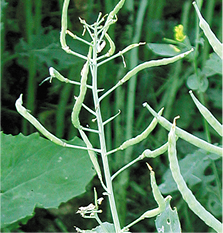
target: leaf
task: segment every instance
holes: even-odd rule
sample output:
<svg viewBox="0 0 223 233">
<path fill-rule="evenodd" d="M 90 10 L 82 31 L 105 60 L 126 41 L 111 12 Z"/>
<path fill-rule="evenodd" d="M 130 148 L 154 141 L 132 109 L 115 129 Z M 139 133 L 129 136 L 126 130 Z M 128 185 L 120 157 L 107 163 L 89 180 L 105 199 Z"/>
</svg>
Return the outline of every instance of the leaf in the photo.
<svg viewBox="0 0 223 233">
<path fill-rule="evenodd" d="M 173 211 L 170 205 L 170 199 L 172 198 L 168 198 L 166 201 L 166 207 L 164 211 L 159 215 L 156 218 L 155 223 L 158 233 L 173 233 L 177 232 L 180 233 L 181 231 L 181 227 L 176 208 L 175 207 Z"/>
<path fill-rule="evenodd" d="M 110 223 L 106 222 L 102 223 L 100 226 L 96 226 L 98 227 L 91 229 L 93 230 L 81 230 L 77 228 L 76 227 L 77 232 L 90 233 L 114 233 L 115 231 L 114 225 Z"/>
<path fill-rule="evenodd" d="M 36 207 L 49 208 L 57 208 L 61 203 L 66 201 L 85 192 L 85 187 L 91 180 L 95 174 L 92 168 L 92 164 L 86 151 L 69 148 L 63 148 L 41 137 L 36 133 L 26 136 L 20 134 L 16 136 L 1 134 L 2 149 L 1 158 L 2 165 L 1 176 L 1 196 L 2 210 L 1 215 L 2 227 L 5 227 L 20 220 L 33 215 L 34 209 Z M 83 146 L 83 141 L 76 137 L 69 143 Z"/>
<path fill-rule="evenodd" d="M 167 44 L 150 43 L 147 44 L 147 45 L 149 49 L 150 49 L 155 53 L 162 56 L 166 56 L 169 57 L 177 55 L 181 52 L 175 45 Z"/>
<path fill-rule="evenodd" d="M 189 88 L 190 89 L 195 90 L 199 90 L 201 92 L 205 92 L 207 90 L 209 83 L 207 77 L 204 75 L 202 73 L 199 69 L 198 71 L 198 76 L 199 76 L 198 78 L 196 74 L 194 74 L 190 75 L 187 79 L 187 85 Z"/>
<path fill-rule="evenodd" d="M 215 53 L 211 53 L 209 58 L 205 63 L 204 70 L 203 68 L 202 73 L 204 73 L 207 77 L 212 76 L 216 74 L 222 75 L 222 61 L 219 56 Z"/>
<path fill-rule="evenodd" d="M 219 196 L 217 195 L 219 192 L 218 187 L 210 185 L 209 190 L 208 197 L 206 198 L 207 204 L 207 209 L 217 217 L 221 217 L 222 215 L 222 204 L 221 195 L 219 199 Z"/>
<path fill-rule="evenodd" d="M 218 155 L 213 154 L 209 154 L 205 151 L 201 149 L 198 150 L 197 150 L 192 154 L 188 154 L 186 157 L 179 161 L 179 165 L 180 167 L 181 173 L 186 183 L 191 187 L 201 182 L 208 183 L 209 183 L 215 179 L 216 178 L 212 175 L 205 175 L 204 173 L 206 169 L 210 164 L 212 160 L 216 160 L 220 158 L 220 156 Z M 177 191 L 177 186 L 175 182 L 172 177 L 172 175 L 170 171 L 170 169 L 168 169 L 166 173 L 163 176 L 164 181 L 159 187 L 162 193 L 165 194 Z"/>
<path fill-rule="evenodd" d="M 175 101 L 173 110 L 172 115 L 178 115 L 180 116 L 180 120 L 178 120 L 178 127 L 183 128 L 187 128 L 194 120 L 194 110 L 196 107 L 192 100 L 191 102 L 191 97 L 184 92 L 182 90 L 182 93 L 178 95 L 176 101 Z M 187 110 L 190 109 L 190 111 Z M 185 107 L 182 107 L 183 106 Z"/>
<path fill-rule="evenodd" d="M 208 96 L 209 99 L 213 102 L 213 106 L 216 108 L 220 109 L 221 111 L 222 107 L 222 89 L 210 88 L 208 88 L 207 92 L 206 92 Z"/>
<path fill-rule="evenodd" d="M 28 64 L 27 58 L 32 54 L 38 59 L 37 65 L 38 70 L 41 68 L 41 64 L 45 64 L 49 67 L 56 67 L 58 70 L 65 69 L 79 62 L 74 56 L 63 51 L 59 42 L 59 31 L 55 30 L 51 30 L 48 32 L 42 28 L 41 31 L 38 35 L 32 35 L 31 39 L 33 40 L 31 45 L 22 39 L 20 41 L 15 47 L 16 51 L 20 56 L 18 58 L 18 63 L 23 67 L 27 68 Z M 74 51 L 83 54 L 87 54 L 87 50 L 85 44 L 81 44 L 77 41 L 67 37 L 69 47 L 74 49 Z"/>
<path fill-rule="evenodd" d="M 1 18 L 2 16 L 3 10 L 6 10 L 4 9 L 8 4 L 9 3 L 4 1 L 6 0 L 0 0 L 1 5 L 0 12 Z"/>
</svg>

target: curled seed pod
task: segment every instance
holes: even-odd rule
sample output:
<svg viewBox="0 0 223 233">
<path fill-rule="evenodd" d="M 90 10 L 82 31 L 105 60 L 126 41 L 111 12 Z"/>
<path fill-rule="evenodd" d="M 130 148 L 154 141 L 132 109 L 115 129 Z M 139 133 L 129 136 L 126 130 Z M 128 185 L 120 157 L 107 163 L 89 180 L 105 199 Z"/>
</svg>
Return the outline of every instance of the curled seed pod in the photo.
<svg viewBox="0 0 223 233">
<path fill-rule="evenodd" d="M 38 130 L 47 138 L 51 141 L 61 146 L 66 146 L 66 142 L 65 144 L 63 141 L 56 137 L 44 128 L 42 124 L 27 111 L 22 105 L 23 101 L 22 100 L 22 94 L 20 94 L 20 96 L 16 101 L 15 105 L 18 112 L 26 119 Z"/>
<path fill-rule="evenodd" d="M 49 68 L 49 74 L 50 72 L 51 79 L 55 77 L 55 79 L 56 77 L 59 81 L 68 83 L 69 81 L 69 80 L 61 75 L 57 70 L 52 67 Z"/>
<path fill-rule="evenodd" d="M 105 35 L 105 36 L 108 41 L 110 45 L 110 48 L 106 55 L 108 57 L 112 56 L 114 54 L 115 50 L 115 45 L 111 38 L 110 37 L 106 32 Z"/>
<path fill-rule="evenodd" d="M 78 96 L 74 105 L 73 110 L 71 115 L 71 119 L 73 126 L 79 129 L 80 127 L 79 115 L 84 99 L 87 89 L 87 81 L 89 69 L 89 58 L 84 65 L 81 72 L 81 80 L 80 91 L 79 96 Z M 91 50 L 91 46 L 90 48 L 88 57 L 90 58 Z"/>
<path fill-rule="evenodd" d="M 143 152 L 141 156 L 144 158 L 146 157 L 149 158 L 154 158 L 164 153 L 168 150 L 168 142 L 158 148 L 152 151 L 148 149 L 147 149 Z"/>
</svg>

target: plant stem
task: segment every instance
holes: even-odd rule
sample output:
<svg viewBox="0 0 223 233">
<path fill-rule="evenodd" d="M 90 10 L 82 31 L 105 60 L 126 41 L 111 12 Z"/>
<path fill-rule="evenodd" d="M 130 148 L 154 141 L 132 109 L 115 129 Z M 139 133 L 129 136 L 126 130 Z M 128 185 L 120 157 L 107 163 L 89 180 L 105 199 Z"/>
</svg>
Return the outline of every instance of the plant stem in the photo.
<svg viewBox="0 0 223 233">
<path fill-rule="evenodd" d="M 110 171 L 108 162 L 106 145 L 105 140 L 105 135 L 103 122 L 101 114 L 99 99 L 98 95 L 97 80 L 97 41 L 98 39 L 96 35 L 97 35 L 97 28 L 95 28 L 95 32 L 94 33 L 95 37 L 93 43 L 93 58 L 91 66 L 92 67 L 91 71 L 92 75 L 92 85 L 93 89 L 92 90 L 96 116 L 99 134 L 99 138 L 101 151 L 102 162 L 103 164 L 104 172 L 106 183 L 108 195 L 111 211 L 112 216 L 116 232 L 120 232 L 120 230 L 121 230 L 117 211 L 114 196 L 112 184 Z"/>
<path fill-rule="evenodd" d="M 71 91 L 73 87 L 72 85 L 66 85 L 62 88 L 64 89 L 61 91 L 60 99 L 58 105 L 58 109 L 56 115 L 56 136 L 60 138 L 64 137 L 64 134 L 65 126 L 63 122 L 65 122 L 65 118 L 66 110 L 67 103 L 71 94 Z M 74 75 L 75 68 L 73 67 L 70 72 L 68 77 L 72 77 L 73 73 Z"/>
<path fill-rule="evenodd" d="M 2 2 L 1 3 L 1 15 L 0 17 L 2 26 L 1 24 L 1 33 L 0 37 L 1 45 L 0 55 L 2 59 L 1 58 L 1 63 L 0 76 L 2 79 L 3 75 L 3 66 L 6 61 L 5 59 L 7 58 L 5 58 L 3 61 L 4 56 L 3 56 L 5 48 L 5 24 L 6 20 L 5 7 L 7 7 L 6 3 Z M 7 57 L 11 57 L 14 55 L 9 56 L 9 54 Z"/>
<path fill-rule="evenodd" d="M 215 0 L 211 0 L 213 1 L 207 1 L 205 16 L 205 19 L 211 28 L 211 25 L 213 17 L 214 10 L 215 4 Z M 205 38 L 204 43 L 204 45 L 202 49 L 202 67 L 204 67 L 204 66 L 209 54 L 211 46 L 210 45 L 208 42 L 207 38 Z"/>
</svg>

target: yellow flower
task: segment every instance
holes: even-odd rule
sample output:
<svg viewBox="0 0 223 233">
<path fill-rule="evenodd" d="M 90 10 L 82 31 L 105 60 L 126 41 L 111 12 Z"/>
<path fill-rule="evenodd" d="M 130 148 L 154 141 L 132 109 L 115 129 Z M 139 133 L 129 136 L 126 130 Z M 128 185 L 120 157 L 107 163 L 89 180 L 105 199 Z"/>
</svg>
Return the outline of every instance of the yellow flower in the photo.
<svg viewBox="0 0 223 233">
<path fill-rule="evenodd" d="M 176 40 L 181 42 L 184 41 L 185 37 L 186 39 L 186 35 L 184 35 L 183 30 L 183 25 L 180 24 L 174 27 L 174 32 L 175 32 L 174 36 Z"/>
</svg>

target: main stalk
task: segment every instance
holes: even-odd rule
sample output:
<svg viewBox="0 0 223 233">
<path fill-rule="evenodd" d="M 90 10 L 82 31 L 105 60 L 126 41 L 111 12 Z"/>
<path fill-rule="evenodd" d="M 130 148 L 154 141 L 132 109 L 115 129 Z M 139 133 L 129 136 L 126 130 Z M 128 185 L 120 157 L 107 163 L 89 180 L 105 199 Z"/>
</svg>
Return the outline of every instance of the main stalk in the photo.
<svg viewBox="0 0 223 233">
<path fill-rule="evenodd" d="M 116 206 L 115 201 L 112 184 L 111 177 L 108 160 L 106 153 L 107 153 L 105 138 L 104 127 L 101 114 L 100 105 L 98 94 L 97 81 L 97 45 L 98 41 L 97 34 L 97 27 L 94 34 L 95 36 L 93 43 L 93 55 L 91 67 L 92 78 L 93 96 L 94 103 L 96 115 L 98 128 L 99 132 L 99 138 L 100 142 L 101 154 L 104 172 L 107 189 L 110 207 L 113 220 L 116 232 L 117 233 L 121 232 L 120 224 L 119 220 Z"/>
</svg>

